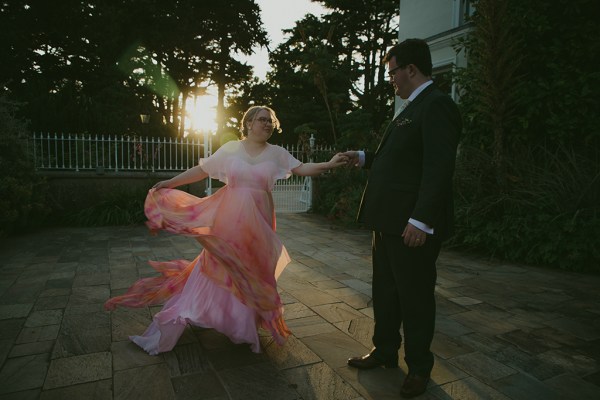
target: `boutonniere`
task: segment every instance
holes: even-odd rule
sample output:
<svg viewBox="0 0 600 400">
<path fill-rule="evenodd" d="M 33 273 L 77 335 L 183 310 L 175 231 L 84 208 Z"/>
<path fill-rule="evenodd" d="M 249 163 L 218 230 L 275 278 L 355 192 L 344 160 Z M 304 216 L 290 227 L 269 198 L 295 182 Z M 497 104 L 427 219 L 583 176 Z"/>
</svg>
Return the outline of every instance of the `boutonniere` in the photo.
<svg viewBox="0 0 600 400">
<path fill-rule="evenodd" d="M 400 118 L 396 121 L 396 125 L 401 127 L 402 126 L 406 126 L 411 124 L 412 122 L 412 120 L 408 118 Z"/>
</svg>

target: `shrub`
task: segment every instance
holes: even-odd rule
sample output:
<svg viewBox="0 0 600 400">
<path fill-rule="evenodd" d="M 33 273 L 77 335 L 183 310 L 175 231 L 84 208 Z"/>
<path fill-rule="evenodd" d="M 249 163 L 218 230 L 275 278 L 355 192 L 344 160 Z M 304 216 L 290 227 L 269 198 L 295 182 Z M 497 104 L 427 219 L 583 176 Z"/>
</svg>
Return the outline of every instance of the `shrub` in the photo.
<svg viewBox="0 0 600 400">
<path fill-rule="evenodd" d="M 27 152 L 27 140 L 28 132 L 26 122 L 15 117 L 18 106 L 8 101 L 4 97 L 0 97 L 0 237 L 11 233 L 22 231 L 37 225 L 41 222 L 47 213 L 47 209 L 45 205 L 46 190 L 45 181 L 40 177 L 36 175 Z"/>
<path fill-rule="evenodd" d="M 572 150 L 563 147 L 552 152 L 543 146 L 513 155 L 507 163 L 508 175 L 507 184 L 500 189 L 495 179 L 490 155 L 476 148 L 463 147 L 458 160 L 456 174 L 456 234 L 451 243 L 455 246 L 483 251 L 497 257 L 510 260 L 557 267 L 580 272 L 600 272 L 600 161 L 596 158 L 586 158 Z"/>
</svg>

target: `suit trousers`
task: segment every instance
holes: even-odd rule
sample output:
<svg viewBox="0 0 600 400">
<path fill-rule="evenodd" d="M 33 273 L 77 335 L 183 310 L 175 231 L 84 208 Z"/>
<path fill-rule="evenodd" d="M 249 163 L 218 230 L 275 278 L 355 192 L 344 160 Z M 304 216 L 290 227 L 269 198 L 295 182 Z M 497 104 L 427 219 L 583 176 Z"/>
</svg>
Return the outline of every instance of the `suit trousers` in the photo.
<svg viewBox="0 0 600 400">
<path fill-rule="evenodd" d="M 430 350 L 434 332 L 436 307 L 435 302 L 436 262 L 441 246 L 441 240 L 434 235 L 427 235 L 426 243 L 422 246 L 412 248 L 404 245 L 402 235 L 377 232 L 373 232 L 372 250 L 373 264 L 373 302 L 375 322 L 373 341 L 375 348 L 373 354 L 378 358 L 387 360 L 397 358 L 402 339 L 400 332 L 401 325 L 404 335 L 405 361 L 410 372 L 428 377 L 433 367 L 433 355 Z"/>
</svg>

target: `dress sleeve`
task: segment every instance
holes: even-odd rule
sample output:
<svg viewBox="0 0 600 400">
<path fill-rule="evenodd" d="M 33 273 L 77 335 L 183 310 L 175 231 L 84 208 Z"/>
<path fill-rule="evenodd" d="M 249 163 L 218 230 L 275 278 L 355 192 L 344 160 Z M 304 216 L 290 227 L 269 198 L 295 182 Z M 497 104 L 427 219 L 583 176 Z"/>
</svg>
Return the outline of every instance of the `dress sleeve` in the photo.
<svg viewBox="0 0 600 400">
<path fill-rule="evenodd" d="M 210 178 L 217 179 L 227 184 L 227 163 L 236 152 L 239 146 L 239 142 L 235 141 L 230 141 L 221 146 L 220 148 L 207 158 L 200 158 L 199 163 L 200 167 L 208 174 Z"/>
<path fill-rule="evenodd" d="M 291 170 L 303 164 L 302 162 L 290 154 L 287 150 L 282 147 L 278 146 L 274 146 L 277 152 L 277 171 L 275 175 L 275 179 L 285 179 L 289 178 L 292 174 Z"/>
</svg>

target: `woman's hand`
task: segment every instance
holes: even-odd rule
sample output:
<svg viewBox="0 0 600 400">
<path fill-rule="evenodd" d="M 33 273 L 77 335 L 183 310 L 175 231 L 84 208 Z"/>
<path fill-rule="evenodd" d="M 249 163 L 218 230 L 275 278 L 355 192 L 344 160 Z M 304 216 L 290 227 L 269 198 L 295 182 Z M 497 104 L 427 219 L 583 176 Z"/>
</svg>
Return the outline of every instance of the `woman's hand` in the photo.
<svg viewBox="0 0 600 400">
<path fill-rule="evenodd" d="M 347 159 L 347 165 L 350 166 L 358 166 L 359 164 L 359 155 L 358 151 L 347 151 L 339 154 L 346 157 Z"/>
<path fill-rule="evenodd" d="M 348 157 L 342 153 L 336 153 L 329 162 L 330 169 L 331 168 L 336 168 L 345 165 L 347 165 L 348 161 Z"/>
<path fill-rule="evenodd" d="M 151 188 L 156 190 L 164 188 L 171 188 L 171 180 L 165 180 L 163 181 L 158 182 Z"/>
</svg>

